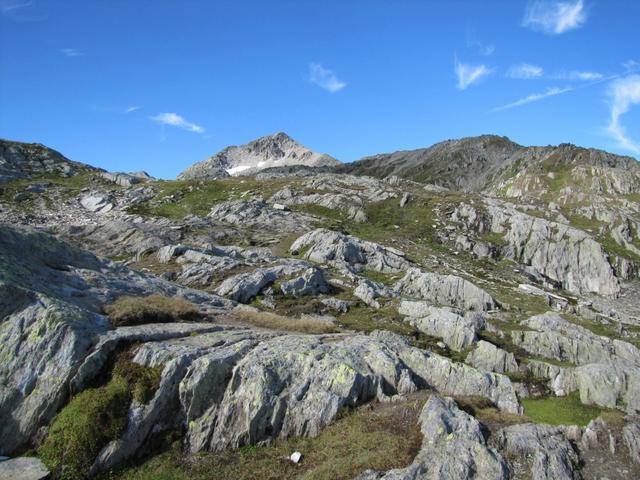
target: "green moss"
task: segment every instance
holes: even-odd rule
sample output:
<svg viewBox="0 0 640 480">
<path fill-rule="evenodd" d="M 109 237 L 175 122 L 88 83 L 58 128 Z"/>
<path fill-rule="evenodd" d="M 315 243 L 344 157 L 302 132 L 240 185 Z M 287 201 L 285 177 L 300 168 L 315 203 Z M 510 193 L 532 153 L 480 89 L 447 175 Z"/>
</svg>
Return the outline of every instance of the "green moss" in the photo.
<svg viewBox="0 0 640 480">
<path fill-rule="evenodd" d="M 68 480 L 84 478 L 100 450 L 113 440 L 117 439 L 126 427 L 128 410 L 132 399 L 140 403 L 148 403 L 153 397 L 160 383 L 162 367 L 148 368 L 132 362 L 133 349 L 118 353 L 113 360 L 113 367 L 108 381 L 105 385 L 88 389 L 74 396 L 52 421 L 47 437 L 37 453 L 57 478 Z"/>
<path fill-rule="evenodd" d="M 605 410 L 595 405 L 585 405 L 581 403 L 578 392 L 575 392 L 565 397 L 550 397 L 539 399 L 523 399 L 521 403 L 523 404 L 525 414 L 536 422 L 557 425 L 574 425 L 585 426 L 593 419 L 599 416 Z"/>
<path fill-rule="evenodd" d="M 47 438 L 38 451 L 40 458 L 56 476 L 63 480 L 83 478 L 88 472 L 97 454 L 109 441 L 117 439 L 126 425 L 129 402 L 129 393 L 127 381 L 120 377 L 115 377 L 103 387 L 86 390 L 73 398 L 69 403 L 56 417 L 51 424 Z"/>
</svg>

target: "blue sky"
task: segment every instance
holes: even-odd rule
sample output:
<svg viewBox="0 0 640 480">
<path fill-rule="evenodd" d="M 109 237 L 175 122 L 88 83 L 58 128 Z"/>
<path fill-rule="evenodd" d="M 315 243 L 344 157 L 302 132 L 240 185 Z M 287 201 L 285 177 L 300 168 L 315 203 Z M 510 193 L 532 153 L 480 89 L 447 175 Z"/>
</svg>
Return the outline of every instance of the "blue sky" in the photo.
<svg viewBox="0 0 640 480">
<path fill-rule="evenodd" d="M 446 139 L 486 133 L 505 135 L 524 145 L 544 145 L 568 142 L 640 157 L 640 2 L 633 0 L 494 1 L 360 0 L 245 0 L 223 1 L 185 0 L 0 0 L 0 137 L 47 144 L 75 160 L 118 171 L 145 170 L 158 177 L 171 178 L 191 164 L 233 144 L 241 144 L 260 136 L 283 130 L 308 147 L 347 161 L 382 152 L 423 147 Z"/>
</svg>

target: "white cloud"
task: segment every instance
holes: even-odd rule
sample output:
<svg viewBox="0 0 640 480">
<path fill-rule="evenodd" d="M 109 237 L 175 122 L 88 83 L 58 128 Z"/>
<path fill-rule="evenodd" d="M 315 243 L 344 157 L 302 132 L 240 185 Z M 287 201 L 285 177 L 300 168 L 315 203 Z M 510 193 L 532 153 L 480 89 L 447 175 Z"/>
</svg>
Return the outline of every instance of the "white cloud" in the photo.
<svg viewBox="0 0 640 480">
<path fill-rule="evenodd" d="M 508 70 L 506 75 L 508 78 L 519 79 L 530 79 L 539 78 L 543 76 L 544 72 L 543 68 L 538 66 L 524 63 L 520 64 L 514 65 Z"/>
<path fill-rule="evenodd" d="M 483 64 L 477 65 L 464 64 L 458 61 L 456 56 L 454 59 L 454 69 L 458 82 L 457 89 L 464 90 L 473 84 L 478 82 L 484 77 L 492 73 L 494 70 Z"/>
<path fill-rule="evenodd" d="M 131 113 L 140 109 L 142 107 L 138 106 L 131 106 L 124 108 L 122 111 L 122 113 L 126 114 Z"/>
<path fill-rule="evenodd" d="M 634 141 L 629 137 L 620 121 L 620 117 L 624 114 L 628 112 L 633 105 L 640 104 L 640 75 L 630 75 L 630 76 L 613 81 L 610 86 L 608 92 L 610 99 L 611 112 L 610 113 L 610 122 L 607 128 L 607 132 L 617 141 L 619 146 L 636 154 L 640 154 L 640 143 Z"/>
<path fill-rule="evenodd" d="M 492 110 L 493 112 L 505 110 L 516 107 L 535 102 L 549 97 L 558 95 L 569 92 L 575 89 L 571 87 L 562 88 L 556 87 L 552 87 L 545 92 L 532 94 L 508 104 L 497 107 Z"/>
<path fill-rule="evenodd" d="M 587 14 L 583 0 L 576 0 L 574 1 L 536 1 L 530 2 L 526 10 L 522 25 L 546 34 L 561 34 L 580 27 L 587 21 Z"/>
<path fill-rule="evenodd" d="M 60 52 L 64 55 L 68 57 L 76 57 L 84 55 L 84 54 L 81 50 L 74 48 L 65 48 L 60 50 Z"/>
<path fill-rule="evenodd" d="M 204 128 L 196 124 L 189 122 L 181 116 L 175 113 L 167 112 L 165 113 L 160 113 L 157 115 L 149 117 L 152 120 L 160 124 L 165 125 L 173 126 L 189 131 L 197 133 L 202 133 L 206 130 Z"/>
<path fill-rule="evenodd" d="M 563 71 L 550 76 L 550 78 L 557 80 L 576 81 L 594 81 L 601 80 L 606 77 L 602 73 L 589 71 Z"/>
<path fill-rule="evenodd" d="M 640 70 L 640 63 L 634 60 L 629 60 L 625 62 L 622 65 L 626 72 L 631 73 Z"/>
<path fill-rule="evenodd" d="M 332 93 L 342 90 L 347 84 L 337 78 L 332 70 L 324 68 L 321 64 L 315 63 L 309 63 L 309 78 L 310 82 Z"/>
<path fill-rule="evenodd" d="M 33 2 L 29 0 L 0 0 L 0 12 L 7 14 L 13 11 L 25 8 L 32 6 Z"/>
</svg>

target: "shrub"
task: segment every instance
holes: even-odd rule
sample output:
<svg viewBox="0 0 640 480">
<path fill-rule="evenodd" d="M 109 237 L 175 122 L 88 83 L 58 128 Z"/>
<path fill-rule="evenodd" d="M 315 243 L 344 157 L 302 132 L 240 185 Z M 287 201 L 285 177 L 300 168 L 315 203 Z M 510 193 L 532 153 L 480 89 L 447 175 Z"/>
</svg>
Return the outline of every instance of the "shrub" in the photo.
<svg viewBox="0 0 640 480">
<path fill-rule="evenodd" d="M 203 317 L 194 304 L 184 298 L 163 296 L 159 294 L 153 294 L 145 297 L 124 296 L 119 298 L 111 304 L 105 306 L 104 310 L 112 324 L 117 327 L 121 326 L 138 325 L 148 323 L 161 323 L 181 321 L 195 321 Z"/>
<path fill-rule="evenodd" d="M 138 402 L 146 404 L 151 400 L 160 383 L 162 371 L 162 367 L 157 367 L 151 368 L 140 365 L 130 360 L 129 356 L 126 352 L 117 356 L 113 371 L 113 378 L 122 378 L 127 382 L 132 398 Z"/>
<path fill-rule="evenodd" d="M 330 321 L 319 318 L 314 319 L 310 318 L 293 318 L 283 316 L 269 312 L 244 310 L 238 310 L 233 313 L 237 320 L 248 323 L 257 327 L 275 330 L 291 331 L 312 334 L 324 334 L 337 332 L 338 328 Z"/>
<path fill-rule="evenodd" d="M 86 390 L 74 397 L 69 403 L 56 417 L 51 425 L 46 439 L 38 451 L 40 457 L 50 469 L 55 477 L 65 480 L 83 478 L 88 472 L 96 456 L 109 441 L 117 439 L 126 425 L 129 402 L 129 394 L 127 381 L 120 377 L 114 377 L 108 384 L 102 387 Z"/>
</svg>

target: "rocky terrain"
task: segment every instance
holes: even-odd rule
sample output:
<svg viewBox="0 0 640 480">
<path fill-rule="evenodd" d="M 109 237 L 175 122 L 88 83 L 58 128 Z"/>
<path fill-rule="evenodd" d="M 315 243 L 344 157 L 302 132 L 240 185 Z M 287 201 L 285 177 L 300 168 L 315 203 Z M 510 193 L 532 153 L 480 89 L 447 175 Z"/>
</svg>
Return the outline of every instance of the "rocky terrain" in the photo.
<svg viewBox="0 0 640 480">
<path fill-rule="evenodd" d="M 574 146 L 522 147 L 502 137 L 486 136 L 443 142 L 427 149 L 376 156 L 342 165 L 279 134 L 224 151 L 186 170 L 176 181 L 157 181 L 146 173 L 108 172 L 69 160 L 44 146 L 0 141 L 0 451 L 0 479 L 304 478 L 403 479 L 623 479 L 640 477 L 640 168 L 634 159 Z"/>
</svg>

